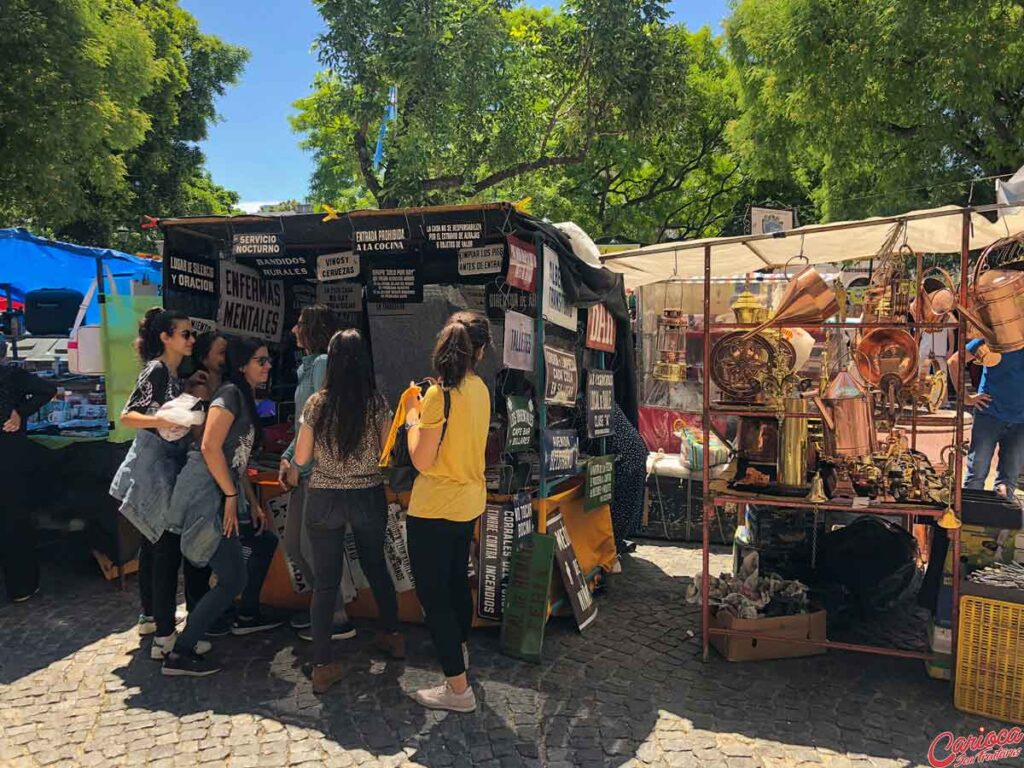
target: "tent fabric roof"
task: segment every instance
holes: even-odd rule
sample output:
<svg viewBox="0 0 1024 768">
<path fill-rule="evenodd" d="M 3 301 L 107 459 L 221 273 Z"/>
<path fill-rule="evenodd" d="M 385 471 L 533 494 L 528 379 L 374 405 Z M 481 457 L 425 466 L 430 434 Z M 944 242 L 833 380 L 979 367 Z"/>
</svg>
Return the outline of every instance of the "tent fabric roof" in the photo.
<svg viewBox="0 0 1024 768">
<path fill-rule="evenodd" d="M 896 245 L 907 244 L 916 251 L 927 253 L 959 253 L 962 245 L 963 219 L 965 212 L 971 211 L 970 249 L 980 249 L 999 239 L 1024 230 L 1024 212 L 1010 214 L 1006 212 L 994 224 L 981 215 L 979 211 L 996 210 L 998 206 L 967 208 L 948 206 L 942 208 L 914 211 L 898 216 L 876 217 L 857 222 L 838 222 L 805 226 L 782 233 L 711 238 L 660 244 L 603 256 L 602 261 L 607 268 L 623 274 L 626 286 L 632 288 L 677 277 L 702 277 L 704 272 L 704 246 L 711 245 L 711 276 L 716 277 L 734 276 L 769 268 L 780 268 L 801 253 L 814 265 L 872 258 L 895 236 Z"/>
</svg>

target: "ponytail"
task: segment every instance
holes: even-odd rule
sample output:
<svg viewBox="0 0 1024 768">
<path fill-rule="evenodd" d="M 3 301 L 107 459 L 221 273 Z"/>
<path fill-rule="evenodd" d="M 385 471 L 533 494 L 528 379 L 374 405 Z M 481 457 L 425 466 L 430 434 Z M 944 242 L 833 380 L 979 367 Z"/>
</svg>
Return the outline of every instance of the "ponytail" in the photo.
<svg viewBox="0 0 1024 768">
<path fill-rule="evenodd" d="M 490 326 L 488 320 L 479 312 L 461 311 L 451 316 L 439 335 L 433 353 L 433 365 L 442 385 L 447 388 L 457 388 L 469 373 L 473 371 L 479 352 L 491 344 Z"/>
<path fill-rule="evenodd" d="M 175 322 L 190 320 L 188 316 L 180 311 L 170 310 L 165 310 L 159 307 L 151 307 L 145 314 L 139 326 L 135 349 L 144 364 L 160 356 L 164 351 L 164 344 L 161 338 L 161 334 L 165 333 L 169 335 L 174 332 Z"/>
</svg>

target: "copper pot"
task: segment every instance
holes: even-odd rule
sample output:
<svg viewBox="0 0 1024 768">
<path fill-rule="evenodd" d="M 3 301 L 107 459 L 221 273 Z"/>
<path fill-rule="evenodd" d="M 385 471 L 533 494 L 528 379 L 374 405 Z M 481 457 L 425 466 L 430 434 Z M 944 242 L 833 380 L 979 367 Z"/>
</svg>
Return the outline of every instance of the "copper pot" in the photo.
<svg viewBox="0 0 1024 768">
<path fill-rule="evenodd" d="M 877 387 L 886 376 L 896 375 L 903 384 L 908 384 L 918 375 L 918 347 L 913 336 L 905 330 L 894 328 L 878 328 L 866 333 L 859 341 L 853 355 L 858 370 L 863 380 Z"/>
<path fill-rule="evenodd" d="M 812 266 L 805 266 L 802 270 L 792 277 L 772 317 L 754 330 L 745 335 L 747 339 L 768 327 L 822 322 L 837 313 L 839 308 L 835 292 Z"/>
<path fill-rule="evenodd" d="M 970 307 L 959 307 L 968 320 L 980 330 L 994 352 L 1006 353 L 1024 349 L 1024 271 L 1005 269 L 987 269 L 988 257 L 992 252 L 1010 247 L 1019 247 L 1024 240 L 1024 233 L 992 243 L 982 254 L 975 267 L 973 284 L 970 289 Z"/>
<path fill-rule="evenodd" d="M 844 370 L 834 376 L 821 397 L 815 396 L 814 400 L 821 414 L 825 429 L 825 450 L 827 455 L 834 457 L 842 456 L 858 458 L 871 455 L 877 450 L 877 434 L 875 429 L 872 402 L 869 394 L 859 386 L 850 373 Z"/>
<path fill-rule="evenodd" d="M 945 270 L 939 267 L 933 267 L 921 276 L 921 291 L 911 304 L 911 312 L 917 322 L 929 324 L 938 322 L 956 307 L 956 302 L 953 279 Z M 945 284 L 942 288 L 929 292 L 923 289 L 924 277 L 931 272 L 936 272 L 944 278 Z"/>
</svg>

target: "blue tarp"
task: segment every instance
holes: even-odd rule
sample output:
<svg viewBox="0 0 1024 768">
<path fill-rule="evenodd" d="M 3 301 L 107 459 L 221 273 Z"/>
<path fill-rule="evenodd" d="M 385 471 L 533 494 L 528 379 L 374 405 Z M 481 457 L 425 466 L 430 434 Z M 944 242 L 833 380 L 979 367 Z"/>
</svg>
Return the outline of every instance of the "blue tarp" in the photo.
<svg viewBox="0 0 1024 768">
<path fill-rule="evenodd" d="M 32 290 L 43 288 L 72 289 L 85 294 L 96 275 L 96 258 L 101 259 L 114 275 L 119 292 L 126 294 L 130 292 L 130 281 L 146 278 L 151 283 L 162 284 L 162 271 L 159 263 L 114 250 L 76 245 L 37 237 L 22 228 L 0 229 L 0 283 L 11 283 L 19 297 Z M 95 299 L 87 312 L 87 323 L 97 323 L 100 319 Z"/>
</svg>

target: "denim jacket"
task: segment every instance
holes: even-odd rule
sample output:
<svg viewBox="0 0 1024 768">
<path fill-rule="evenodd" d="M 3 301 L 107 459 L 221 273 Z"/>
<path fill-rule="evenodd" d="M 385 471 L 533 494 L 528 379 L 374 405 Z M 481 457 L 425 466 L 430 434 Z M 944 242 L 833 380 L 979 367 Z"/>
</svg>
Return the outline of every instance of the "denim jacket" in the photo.
<svg viewBox="0 0 1024 768">
<path fill-rule="evenodd" d="M 171 502 L 171 516 L 180 521 L 181 531 L 181 552 L 188 560 L 198 567 L 205 567 L 217 549 L 223 536 L 224 494 L 210 472 L 200 451 L 193 450 L 188 453 L 186 465 L 178 477 Z M 236 477 L 236 488 L 238 493 L 239 519 L 247 517 L 248 503 Z"/>
<path fill-rule="evenodd" d="M 321 388 L 326 377 L 327 365 L 327 354 L 306 355 L 297 370 L 298 378 L 295 394 L 295 432 L 297 436 L 300 427 L 299 420 L 307 400 Z M 281 456 L 291 462 L 294 456 L 297 438 L 293 438 L 292 442 Z M 306 475 L 311 471 L 311 467 L 301 474 Z"/>
<path fill-rule="evenodd" d="M 166 441 L 157 434 L 148 430 L 139 430 L 127 455 L 113 478 L 109 491 L 110 495 L 122 502 L 119 511 L 149 540 L 154 543 L 167 531 L 178 534 L 181 530 L 180 522 L 176 521 L 170 510 L 172 495 L 178 475 L 184 465 L 191 438 L 187 437 L 175 442 Z"/>
</svg>

